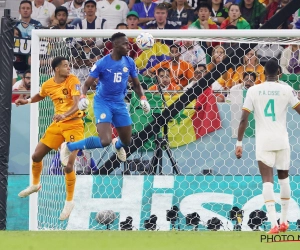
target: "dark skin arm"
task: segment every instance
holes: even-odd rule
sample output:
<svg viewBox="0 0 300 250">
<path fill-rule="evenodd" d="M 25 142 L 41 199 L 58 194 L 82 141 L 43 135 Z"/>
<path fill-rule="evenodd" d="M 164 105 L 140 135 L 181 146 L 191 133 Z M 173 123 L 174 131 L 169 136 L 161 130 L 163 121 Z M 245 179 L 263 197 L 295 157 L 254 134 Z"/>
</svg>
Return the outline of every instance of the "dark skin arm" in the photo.
<svg viewBox="0 0 300 250">
<path fill-rule="evenodd" d="M 248 120 L 250 113 L 249 111 L 243 110 L 242 113 L 241 119 L 238 130 L 238 141 L 242 141 L 245 131 L 248 125 Z M 243 150 L 241 146 L 237 146 L 235 152 L 237 158 L 240 159 L 242 156 L 242 152 Z"/>
<path fill-rule="evenodd" d="M 144 92 L 139 80 L 138 80 L 137 76 L 136 78 L 132 78 L 132 88 L 134 91 L 139 97 L 140 99 L 143 95 L 144 97 Z"/>
<path fill-rule="evenodd" d="M 87 92 L 94 83 L 97 78 L 94 78 L 90 76 L 89 75 L 85 82 L 82 88 L 82 94 L 85 95 L 87 94 Z"/>
</svg>

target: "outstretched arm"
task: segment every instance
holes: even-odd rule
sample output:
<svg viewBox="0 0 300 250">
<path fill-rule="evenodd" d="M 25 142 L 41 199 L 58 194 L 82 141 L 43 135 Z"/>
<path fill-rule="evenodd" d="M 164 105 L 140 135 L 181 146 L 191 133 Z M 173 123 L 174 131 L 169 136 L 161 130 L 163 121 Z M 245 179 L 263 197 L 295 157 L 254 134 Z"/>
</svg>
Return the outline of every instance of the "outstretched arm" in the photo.
<svg viewBox="0 0 300 250">
<path fill-rule="evenodd" d="M 137 77 L 133 78 L 132 79 L 132 88 L 137 95 L 138 95 L 140 99 L 140 103 L 142 108 L 145 113 L 149 113 L 150 111 L 150 105 L 147 100 L 142 87 Z"/>
<path fill-rule="evenodd" d="M 246 129 L 248 125 L 248 119 L 250 112 L 246 110 L 243 109 L 241 119 L 238 130 L 238 140 L 236 145 L 236 149 L 235 153 L 237 158 L 240 159 L 242 156 L 242 140 Z"/>
<path fill-rule="evenodd" d="M 44 99 L 45 97 L 40 96 L 40 94 L 38 94 L 34 95 L 32 98 L 26 99 L 17 99 L 15 103 L 16 105 L 16 106 L 29 104 L 30 103 L 35 103 L 40 101 Z"/>
<path fill-rule="evenodd" d="M 88 76 L 88 77 L 85 82 L 82 88 L 81 95 L 78 102 L 77 101 L 78 105 L 77 106 L 79 110 L 83 110 L 87 109 L 89 104 L 89 100 L 86 97 L 87 92 L 94 83 L 97 78 L 91 77 L 93 76 Z"/>
<path fill-rule="evenodd" d="M 84 97 L 87 93 L 87 92 L 93 84 L 97 78 L 96 78 L 89 76 L 88 77 L 85 82 L 82 88 L 82 94 Z"/>
<path fill-rule="evenodd" d="M 144 92 L 142 87 L 138 78 L 136 77 L 137 78 L 132 78 L 132 88 L 134 91 L 139 97 L 140 99 L 143 95 L 144 97 Z"/>
</svg>

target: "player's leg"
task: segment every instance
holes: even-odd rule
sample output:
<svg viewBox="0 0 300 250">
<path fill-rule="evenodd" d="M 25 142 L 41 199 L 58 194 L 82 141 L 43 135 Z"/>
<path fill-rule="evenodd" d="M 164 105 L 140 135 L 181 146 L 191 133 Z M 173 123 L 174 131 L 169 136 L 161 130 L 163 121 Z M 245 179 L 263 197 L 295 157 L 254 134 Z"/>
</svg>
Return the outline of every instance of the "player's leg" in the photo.
<svg viewBox="0 0 300 250">
<path fill-rule="evenodd" d="M 96 123 L 97 128 L 98 136 L 94 136 L 90 137 L 74 142 L 63 143 L 61 147 L 61 153 L 60 155 L 62 164 L 65 165 L 67 164 L 68 158 L 71 152 L 75 150 L 102 148 L 110 145 L 111 141 L 111 132 L 112 114 L 108 103 L 94 99 L 94 112 Z"/>
<path fill-rule="evenodd" d="M 291 195 L 291 191 L 289 177 L 290 155 L 290 149 L 285 149 L 277 152 L 276 157 L 276 167 L 277 169 L 280 188 L 281 207 L 281 211 L 280 224 L 279 228 L 281 232 L 284 232 L 288 230 L 289 226 L 287 218 L 288 211 Z"/>
<path fill-rule="evenodd" d="M 33 180 L 30 186 L 24 190 L 19 193 L 19 197 L 23 198 L 26 197 L 31 194 L 38 191 L 41 187 L 40 182 L 40 178 L 43 166 L 42 159 L 43 161 L 44 156 L 48 153 L 53 149 L 57 150 L 60 144 L 63 139 L 62 135 L 61 135 L 57 133 L 58 129 L 55 123 L 52 123 L 47 129 L 44 135 L 38 144 L 32 156 L 32 174 Z"/>
<path fill-rule="evenodd" d="M 131 139 L 132 129 L 131 125 L 129 126 L 121 127 L 117 127 L 116 129 L 118 133 L 119 137 L 112 140 L 112 143 L 119 159 L 121 160 L 119 161 L 125 162 L 127 157 L 126 154 L 124 147 L 129 146 L 131 143 Z"/>
<path fill-rule="evenodd" d="M 66 220 L 70 215 L 75 205 L 74 200 L 73 202 L 75 188 L 76 180 L 76 174 L 74 170 L 74 165 L 77 155 L 78 151 L 77 150 L 72 152 L 68 160 L 67 164 L 64 168 L 65 176 L 66 194 L 66 198 L 64 207 L 59 217 L 59 220 Z"/>
<path fill-rule="evenodd" d="M 60 215 L 59 220 L 66 220 L 70 215 L 74 207 L 74 203 L 73 199 L 74 195 L 76 180 L 76 174 L 74 170 L 74 165 L 77 155 L 78 151 L 76 150 L 71 153 L 69 157 L 66 165 L 64 165 L 65 178 L 66 192 L 66 198 L 64 207 Z M 74 142 L 80 140 L 84 138 L 84 128 L 83 121 L 78 119 L 79 120 L 72 120 L 65 122 L 61 124 L 61 129 L 63 137 L 66 142 Z"/>
<path fill-rule="evenodd" d="M 30 186 L 23 190 L 17 195 L 22 198 L 26 197 L 31 194 L 40 190 L 41 187 L 40 182 L 40 178 L 43 166 L 43 165 L 42 161 L 45 155 L 52 150 L 52 149 L 47 146 L 41 142 L 39 142 L 32 157 L 32 182 Z"/>
<path fill-rule="evenodd" d="M 126 105 L 127 104 L 123 102 L 115 105 L 113 109 L 113 113 L 112 122 L 115 127 L 117 131 L 119 136 L 118 138 L 114 138 L 112 142 L 115 149 L 118 157 L 122 162 L 126 161 L 126 152 L 123 147 L 129 146 L 131 144 L 132 128 L 131 123 L 132 125 L 132 121 Z"/>
<path fill-rule="evenodd" d="M 268 212 L 269 221 L 271 222 L 271 229 L 268 233 L 273 234 L 279 233 L 279 229 L 276 216 L 275 201 L 274 184 L 273 173 L 273 167 L 275 163 L 275 153 L 271 151 L 259 151 L 257 152 L 256 153 L 256 157 L 258 161 L 259 170 L 262 178 L 263 184 L 263 190 L 262 192 L 267 212 Z"/>
</svg>

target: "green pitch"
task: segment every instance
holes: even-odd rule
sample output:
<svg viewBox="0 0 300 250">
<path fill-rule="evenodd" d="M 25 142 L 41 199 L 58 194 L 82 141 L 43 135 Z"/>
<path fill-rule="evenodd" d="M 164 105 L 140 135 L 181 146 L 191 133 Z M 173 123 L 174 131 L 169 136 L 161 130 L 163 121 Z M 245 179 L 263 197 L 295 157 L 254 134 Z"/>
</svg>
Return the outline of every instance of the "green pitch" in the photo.
<svg viewBox="0 0 300 250">
<path fill-rule="evenodd" d="M 7 250 L 258 250 L 263 249 L 282 250 L 286 249 L 291 250 L 296 249 L 300 249 L 300 242 L 288 242 L 266 243 L 261 243 L 261 235 L 267 235 L 262 232 L 202 232 L 178 232 L 174 231 L 168 232 L 161 232 L 135 231 L 131 232 L 117 231 L 49 231 L 38 232 L 17 231 L 5 231 L 0 233 L 0 249 Z M 300 232 L 289 232 L 284 235 L 293 235 L 297 241 L 300 236 Z"/>
</svg>

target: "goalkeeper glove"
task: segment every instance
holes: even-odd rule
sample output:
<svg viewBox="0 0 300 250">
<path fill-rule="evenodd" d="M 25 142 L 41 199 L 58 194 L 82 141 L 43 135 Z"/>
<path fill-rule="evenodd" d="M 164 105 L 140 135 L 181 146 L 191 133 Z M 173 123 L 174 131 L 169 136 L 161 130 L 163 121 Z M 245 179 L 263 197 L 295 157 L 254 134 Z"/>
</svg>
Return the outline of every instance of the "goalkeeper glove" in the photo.
<svg viewBox="0 0 300 250">
<path fill-rule="evenodd" d="M 89 104 L 89 100 L 85 98 L 87 97 L 85 95 L 81 95 L 80 100 L 78 104 L 78 109 L 82 111 L 82 110 L 86 110 L 87 109 Z"/>
<path fill-rule="evenodd" d="M 150 105 L 145 96 L 142 96 L 140 102 L 141 106 L 143 110 L 146 114 L 150 112 Z"/>
</svg>

